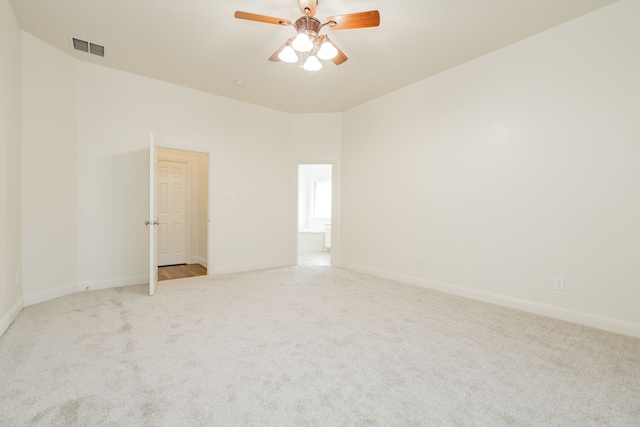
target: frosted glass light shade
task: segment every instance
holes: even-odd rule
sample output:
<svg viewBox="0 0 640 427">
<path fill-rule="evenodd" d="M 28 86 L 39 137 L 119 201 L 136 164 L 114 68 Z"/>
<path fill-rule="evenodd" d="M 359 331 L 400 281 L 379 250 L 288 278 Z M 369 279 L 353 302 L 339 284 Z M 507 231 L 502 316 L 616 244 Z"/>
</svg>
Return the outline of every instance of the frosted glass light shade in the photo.
<svg viewBox="0 0 640 427">
<path fill-rule="evenodd" d="M 281 51 L 278 55 L 278 57 L 280 60 L 288 63 L 292 63 L 298 61 L 298 57 L 293 48 L 290 45 L 286 45 Z"/>
<path fill-rule="evenodd" d="M 303 65 L 303 68 L 308 71 L 316 71 L 321 69 L 322 65 L 316 56 L 310 55 L 307 59 Z"/>
<path fill-rule="evenodd" d="M 336 57 L 338 53 L 338 52 L 335 46 L 328 40 L 323 42 L 317 54 L 317 56 L 321 59 L 326 60 L 330 60 Z"/>
<path fill-rule="evenodd" d="M 306 52 L 310 51 L 313 47 L 313 43 L 311 39 L 307 35 L 303 33 L 299 33 L 296 37 L 291 44 L 294 49 L 299 52 Z"/>
</svg>

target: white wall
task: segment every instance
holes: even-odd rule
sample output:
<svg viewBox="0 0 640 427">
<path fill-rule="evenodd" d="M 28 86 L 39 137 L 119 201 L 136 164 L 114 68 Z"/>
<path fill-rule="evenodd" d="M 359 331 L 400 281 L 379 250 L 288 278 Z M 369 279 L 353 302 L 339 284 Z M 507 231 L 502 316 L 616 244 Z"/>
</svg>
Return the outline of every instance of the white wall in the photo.
<svg viewBox="0 0 640 427">
<path fill-rule="evenodd" d="M 302 163 L 330 163 L 340 160 L 341 144 L 342 122 L 340 113 L 320 113 L 318 114 L 289 114 L 290 123 L 292 155 L 295 162 Z"/>
<path fill-rule="evenodd" d="M 199 158 L 199 171 L 198 176 L 199 180 L 198 187 L 198 200 L 202 202 L 198 206 L 198 263 L 208 268 L 208 249 L 209 212 L 209 156 L 201 155 Z"/>
<path fill-rule="evenodd" d="M 77 212 L 76 93 L 76 60 L 46 44 L 24 31 L 22 37 L 22 99 L 23 123 L 22 160 L 22 198 L 24 289 L 26 305 L 31 304 L 76 291 L 77 285 Z"/>
<path fill-rule="evenodd" d="M 21 215 L 21 150 L 20 146 L 21 138 L 21 31 L 8 0 L 0 0 L 0 203 L 0 335 L 8 328 L 23 306 L 21 273 L 22 272 Z M 19 277 L 16 283 L 16 273 Z"/>
<path fill-rule="evenodd" d="M 214 263 L 207 266 L 212 274 L 289 265 L 295 260 L 295 179 L 292 173 L 292 140 L 280 136 L 294 127 L 290 114 L 259 107 L 74 60 L 24 32 L 23 55 L 24 77 L 24 162 L 23 179 L 26 276 L 24 293 L 29 304 L 82 289 L 92 289 L 146 282 L 148 251 L 147 230 L 143 223 L 147 219 L 148 175 L 147 148 L 149 133 L 154 133 L 157 145 L 210 153 L 211 167 L 202 177 L 209 180 L 210 197 L 201 222 L 209 228 L 209 248 L 206 239 L 198 239 L 199 247 L 210 253 Z M 299 150 L 308 159 L 335 160 L 339 155 L 340 115 L 319 115 L 330 130 L 317 138 L 319 144 Z M 314 115 L 305 115 L 304 120 L 311 122 Z M 56 212 L 50 213 L 46 206 L 55 206 Z M 212 222 L 207 225 L 207 209 Z"/>
<path fill-rule="evenodd" d="M 78 63 L 78 152 L 79 210 L 78 225 L 79 283 L 82 288 L 95 288 L 120 284 L 145 283 L 148 258 L 147 230 L 143 223 L 147 219 L 148 189 L 147 143 L 149 133 L 154 133 L 157 145 L 211 153 L 213 174 L 210 178 L 211 238 L 213 265 L 208 266 L 210 274 L 286 265 L 290 263 L 293 249 L 289 243 L 294 233 L 295 219 L 290 207 L 294 199 L 290 170 L 290 141 L 278 136 L 290 125 L 288 114 L 231 100 L 87 63 Z M 233 199 L 226 198 L 232 192 Z"/>
<path fill-rule="evenodd" d="M 347 267 L 486 300 L 640 336 L 640 292 L 638 268 L 640 257 L 640 52 L 639 1 L 624 0 L 346 112 L 343 117 L 342 261 Z M 564 292 L 554 290 L 553 277 L 563 277 L 567 284 Z"/>
</svg>

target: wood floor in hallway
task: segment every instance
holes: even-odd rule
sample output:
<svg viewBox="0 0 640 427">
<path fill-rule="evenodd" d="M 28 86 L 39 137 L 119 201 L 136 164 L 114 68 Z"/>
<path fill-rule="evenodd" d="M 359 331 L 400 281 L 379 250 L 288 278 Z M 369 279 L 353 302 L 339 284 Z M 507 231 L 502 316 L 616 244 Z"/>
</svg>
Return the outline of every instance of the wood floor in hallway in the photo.
<svg viewBox="0 0 640 427">
<path fill-rule="evenodd" d="M 207 269 L 199 264 L 180 264 L 182 265 L 163 266 L 158 268 L 158 281 L 177 279 L 181 278 L 190 277 L 202 276 L 207 274 Z"/>
</svg>

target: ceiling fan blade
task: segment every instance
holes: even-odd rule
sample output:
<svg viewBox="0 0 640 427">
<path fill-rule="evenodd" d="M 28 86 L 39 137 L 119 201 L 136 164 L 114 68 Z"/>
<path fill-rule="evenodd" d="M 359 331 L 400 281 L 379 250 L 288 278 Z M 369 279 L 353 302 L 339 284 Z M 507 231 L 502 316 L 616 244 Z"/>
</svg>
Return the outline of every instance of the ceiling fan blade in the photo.
<svg viewBox="0 0 640 427">
<path fill-rule="evenodd" d="M 291 25 L 291 21 L 286 19 L 268 16 L 239 11 L 236 11 L 234 15 L 235 18 L 248 20 L 253 21 L 287 26 Z"/>
<path fill-rule="evenodd" d="M 338 53 L 332 60 L 333 61 L 335 65 L 339 65 L 347 61 L 348 57 L 334 44 L 334 47 L 337 49 Z"/>
<path fill-rule="evenodd" d="M 374 27 L 380 25 L 380 18 L 379 11 L 375 10 L 343 15 L 338 15 L 327 18 L 326 26 L 334 30 L 353 29 L 370 27 Z"/>
<path fill-rule="evenodd" d="M 267 60 L 275 62 L 280 62 L 279 56 L 278 56 L 281 50 L 282 48 L 283 50 L 284 45 L 274 52 L 272 56 Z"/>
<path fill-rule="evenodd" d="M 317 0 L 298 0 L 299 2 L 299 7 L 301 12 L 306 15 L 306 9 L 309 9 L 309 16 L 315 16 L 316 10 Z"/>
</svg>

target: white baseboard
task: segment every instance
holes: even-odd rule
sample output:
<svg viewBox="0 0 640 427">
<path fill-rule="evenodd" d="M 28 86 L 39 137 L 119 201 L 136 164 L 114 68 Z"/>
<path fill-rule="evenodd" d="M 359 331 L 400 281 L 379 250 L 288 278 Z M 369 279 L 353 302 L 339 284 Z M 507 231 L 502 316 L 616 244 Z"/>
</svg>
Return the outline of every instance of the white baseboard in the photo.
<svg viewBox="0 0 640 427">
<path fill-rule="evenodd" d="M 43 302 L 60 297 L 75 293 L 77 290 L 77 285 L 69 285 L 51 290 L 28 294 L 24 296 L 24 305 L 28 306 Z"/>
<path fill-rule="evenodd" d="M 148 276 L 134 276 L 132 277 L 117 279 L 111 279 L 87 282 L 80 283 L 76 285 L 71 285 L 51 290 L 29 294 L 24 296 L 24 306 L 28 306 L 54 299 L 60 297 L 72 294 L 79 291 L 89 290 L 104 289 L 148 283 Z"/>
<path fill-rule="evenodd" d="M 196 263 L 201 265 L 206 268 L 207 268 L 207 259 L 202 257 L 195 257 L 194 261 L 191 263 Z"/>
<path fill-rule="evenodd" d="M 423 287 L 438 291 L 520 310 L 608 331 L 640 338 L 640 324 L 617 319 L 555 306 L 548 305 L 503 295 L 496 294 L 465 287 L 429 280 L 407 275 L 347 263 L 343 263 L 342 268 Z"/>
<path fill-rule="evenodd" d="M 79 283 L 76 290 L 79 291 L 91 290 L 106 289 L 118 287 L 137 285 L 149 283 L 149 277 L 145 275 L 143 276 L 133 276 L 124 278 L 114 279 L 109 279 L 90 281 Z"/>
<path fill-rule="evenodd" d="M 24 301 L 21 296 L 11 307 L 8 312 L 4 314 L 0 320 L 0 336 L 3 335 L 24 307 Z"/>
<path fill-rule="evenodd" d="M 208 270 L 208 275 L 219 275 L 237 273 L 242 272 L 284 267 L 293 265 L 290 261 L 277 261 L 275 262 L 269 262 L 265 263 L 251 264 L 232 266 L 220 268 L 216 268 Z"/>
</svg>

